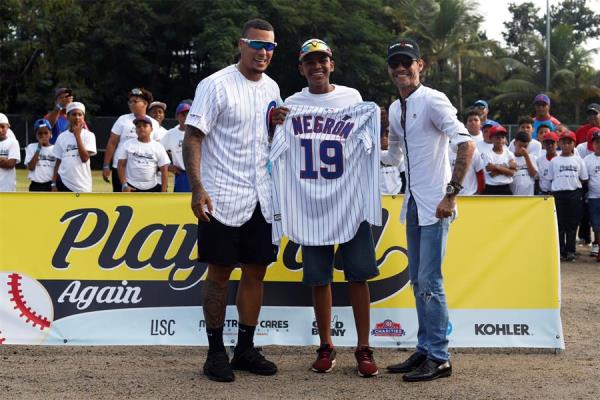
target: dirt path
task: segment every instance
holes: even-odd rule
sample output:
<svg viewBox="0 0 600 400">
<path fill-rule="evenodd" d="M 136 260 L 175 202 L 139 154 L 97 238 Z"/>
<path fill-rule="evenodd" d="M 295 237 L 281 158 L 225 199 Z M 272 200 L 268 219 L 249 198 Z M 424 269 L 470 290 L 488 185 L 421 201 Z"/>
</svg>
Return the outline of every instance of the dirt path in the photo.
<svg viewBox="0 0 600 400">
<path fill-rule="evenodd" d="M 337 368 L 330 374 L 318 375 L 307 370 L 314 357 L 313 348 L 267 346 L 265 353 L 280 367 L 280 373 L 273 377 L 258 377 L 240 372 L 234 384 L 219 384 L 208 381 L 200 372 L 205 353 L 205 348 L 189 347 L 32 347 L 0 346 L 0 399 L 222 399 L 397 399 L 401 398 L 474 399 L 590 399 L 600 396 L 600 345 L 597 338 L 600 325 L 600 266 L 583 254 L 577 263 L 565 264 L 562 271 L 563 303 L 562 315 L 567 350 L 556 356 L 552 351 L 520 350 L 456 350 L 452 351 L 454 374 L 451 378 L 427 383 L 405 384 L 398 376 L 384 373 L 373 379 L 361 379 L 355 374 L 352 349 L 339 349 Z M 375 355 L 380 368 L 406 357 L 409 352 L 377 349 Z"/>
</svg>

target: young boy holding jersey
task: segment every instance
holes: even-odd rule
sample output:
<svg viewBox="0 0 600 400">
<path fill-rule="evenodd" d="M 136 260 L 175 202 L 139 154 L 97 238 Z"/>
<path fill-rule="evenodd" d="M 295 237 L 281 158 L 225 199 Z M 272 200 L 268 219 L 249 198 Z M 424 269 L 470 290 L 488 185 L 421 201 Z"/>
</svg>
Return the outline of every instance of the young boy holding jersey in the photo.
<svg viewBox="0 0 600 400">
<path fill-rule="evenodd" d="M 588 131 L 589 138 L 591 136 L 594 152 L 594 153 L 587 155 L 584 159 L 584 163 L 588 172 L 589 179 L 588 184 L 588 191 L 587 195 L 590 220 L 591 225 L 594 232 L 595 241 L 593 245 L 596 249 L 596 258 L 597 262 L 600 262 L 600 255 L 597 250 L 599 245 L 598 241 L 600 237 L 600 128 L 594 127 Z"/>
<path fill-rule="evenodd" d="M 118 174 L 121 184 L 123 192 L 166 192 L 168 185 L 168 167 L 170 161 L 164 147 L 159 143 L 152 139 L 153 121 L 146 114 L 135 118 L 133 122 L 136 128 L 137 140 L 130 140 L 125 143 L 121 152 L 117 153 L 118 161 Z M 160 176 L 161 182 L 158 182 L 157 171 L 161 172 Z"/>
<path fill-rule="evenodd" d="M 500 125 L 490 127 L 489 135 L 493 145 L 492 150 L 482 153 L 482 158 L 484 166 L 485 188 L 482 194 L 491 195 L 513 195 L 510 186 L 517 167 L 514 154 L 506 148 L 506 139 L 508 134 L 505 128 Z"/>
<path fill-rule="evenodd" d="M 20 162 L 20 149 L 17 139 L 9 135 L 10 124 L 5 114 L 0 113 L 0 192 L 12 192 L 16 191 L 16 164 Z"/>
<path fill-rule="evenodd" d="M 549 177 L 552 181 L 551 189 L 555 200 L 557 214 L 559 234 L 559 241 L 561 261 L 575 261 L 576 239 L 577 227 L 581 219 L 583 200 L 582 181 L 588 181 L 588 174 L 586 166 L 583 160 L 574 154 L 574 150 L 576 142 L 576 137 L 574 133 L 569 131 L 560 136 L 560 143 L 562 151 L 560 156 L 553 158 L 550 164 Z"/>
<path fill-rule="evenodd" d="M 31 143 L 26 148 L 26 153 L 24 163 L 29 171 L 28 176 L 30 182 L 29 191 L 32 192 L 40 191 L 49 192 L 52 190 L 51 184 L 56 158 L 53 153 L 54 146 L 50 142 L 52 135 L 52 126 L 48 120 L 44 119 L 37 119 L 34 124 L 34 130 L 37 139 L 37 143 Z"/>
<path fill-rule="evenodd" d="M 532 140 L 528 134 L 520 131 L 516 135 L 514 141 L 516 170 L 513 177 L 513 181 L 510 185 L 511 190 L 513 195 L 528 196 L 534 195 L 535 181 L 535 177 L 537 173 L 537 156 L 529 153 L 529 146 Z"/>
</svg>

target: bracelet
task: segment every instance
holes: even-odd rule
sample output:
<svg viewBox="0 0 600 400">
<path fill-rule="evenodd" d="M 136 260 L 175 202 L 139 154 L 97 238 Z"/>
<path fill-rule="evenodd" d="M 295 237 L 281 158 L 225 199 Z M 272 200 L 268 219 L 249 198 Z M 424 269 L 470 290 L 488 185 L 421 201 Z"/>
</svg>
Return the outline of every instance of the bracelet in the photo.
<svg viewBox="0 0 600 400">
<path fill-rule="evenodd" d="M 110 164 L 103 164 L 103 169 L 110 169 Z"/>
<path fill-rule="evenodd" d="M 57 186 L 56 182 L 51 182 L 51 186 L 50 184 L 51 187 L 56 187 Z"/>
<path fill-rule="evenodd" d="M 126 183 L 125 183 L 123 184 L 122 185 L 122 190 L 123 190 L 129 187 L 130 186 Z"/>
</svg>

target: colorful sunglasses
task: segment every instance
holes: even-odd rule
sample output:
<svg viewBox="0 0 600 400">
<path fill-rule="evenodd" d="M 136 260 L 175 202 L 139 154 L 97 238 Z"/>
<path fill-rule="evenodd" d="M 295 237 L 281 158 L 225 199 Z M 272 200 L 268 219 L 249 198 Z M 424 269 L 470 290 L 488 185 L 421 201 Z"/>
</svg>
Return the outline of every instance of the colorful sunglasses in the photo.
<svg viewBox="0 0 600 400">
<path fill-rule="evenodd" d="M 245 43 L 251 48 L 257 50 L 265 49 L 267 51 L 273 51 L 277 45 L 277 44 L 278 43 L 259 40 L 254 40 L 245 38 L 241 38 L 241 40 Z"/>
</svg>

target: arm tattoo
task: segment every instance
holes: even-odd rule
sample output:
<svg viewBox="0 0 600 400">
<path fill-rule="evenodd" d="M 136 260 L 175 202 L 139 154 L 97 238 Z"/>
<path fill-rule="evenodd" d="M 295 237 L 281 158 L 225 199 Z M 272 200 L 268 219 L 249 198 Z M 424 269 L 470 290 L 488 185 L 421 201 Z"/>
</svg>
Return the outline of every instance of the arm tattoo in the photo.
<svg viewBox="0 0 600 400">
<path fill-rule="evenodd" d="M 182 149 L 182 155 L 188 179 L 192 188 L 202 188 L 200 173 L 201 149 L 202 141 L 205 135 L 202 131 L 190 125 L 185 125 L 185 134 Z"/>
<path fill-rule="evenodd" d="M 467 171 L 471 164 L 475 145 L 473 141 L 469 141 L 458 144 L 457 154 L 451 181 L 456 183 L 463 184 L 462 183 Z"/>
<path fill-rule="evenodd" d="M 216 282 L 206 280 L 204 286 L 203 312 L 206 324 L 206 327 L 212 329 L 217 329 L 224 326 L 225 315 L 227 303 L 227 295 L 228 289 L 226 284 L 223 288 Z"/>
</svg>

